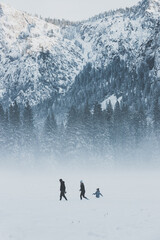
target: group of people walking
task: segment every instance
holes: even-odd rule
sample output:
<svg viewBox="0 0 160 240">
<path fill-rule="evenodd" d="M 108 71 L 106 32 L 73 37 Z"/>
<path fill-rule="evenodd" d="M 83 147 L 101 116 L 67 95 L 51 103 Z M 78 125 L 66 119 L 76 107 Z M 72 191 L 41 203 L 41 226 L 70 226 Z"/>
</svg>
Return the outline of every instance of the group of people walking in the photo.
<svg viewBox="0 0 160 240">
<path fill-rule="evenodd" d="M 58 180 L 60 181 L 60 200 L 62 200 L 62 196 L 66 201 L 67 199 L 66 195 L 65 197 L 66 192 L 66 188 L 65 183 L 62 179 Z M 80 182 L 80 197 L 81 201 L 83 197 L 84 198 L 88 200 L 89 200 L 85 195 L 85 186 L 82 180 Z M 97 188 L 95 193 L 92 194 L 96 196 L 96 198 L 100 198 L 98 197 L 103 196 L 100 192 L 99 188 Z"/>
</svg>

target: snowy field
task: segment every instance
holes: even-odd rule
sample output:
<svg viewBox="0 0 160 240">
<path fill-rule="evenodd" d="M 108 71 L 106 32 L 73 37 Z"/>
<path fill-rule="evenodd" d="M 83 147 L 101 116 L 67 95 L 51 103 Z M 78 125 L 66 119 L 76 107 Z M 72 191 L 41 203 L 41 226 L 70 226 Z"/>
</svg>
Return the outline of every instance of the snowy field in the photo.
<svg viewBox="0 0 160 240">
<path fill-rule="evenodd" d="M 160 172 L 158 171 L 110 171 L 77 171 L 71 170 L 71 172 L 58 170 L 56 171 L 52 170 L 48 171 L 33 171 L 29 173 L 20 171 L 1 171 L 0 176 L 0 240 L 95 240 L 101 239 L 110 240 L 160 240 Z M 63 178 L 66 183 L 68 201 L 59 201 L 59 178 Z M 86 187 L 86 195 L 90 200 L 79 200 L 79 182 L 82 178 Z M 104 197 L 97 199 L 91 194 L 99 187 Z"/>
</svg>

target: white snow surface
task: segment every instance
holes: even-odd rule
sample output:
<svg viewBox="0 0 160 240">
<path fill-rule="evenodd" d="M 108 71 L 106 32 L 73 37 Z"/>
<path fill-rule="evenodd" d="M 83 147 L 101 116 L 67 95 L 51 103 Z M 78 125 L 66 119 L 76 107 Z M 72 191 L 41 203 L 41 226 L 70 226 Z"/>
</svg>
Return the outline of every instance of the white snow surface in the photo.
<svg viewBox="0 0 160 240">
<path fill-rule="evenodd" d="M 117 101 L 120 103 L 120 102 L 122 99 L 122 97 L 121 97 L 117 99 L 118 98 L 114 95 L 111 95 L 111 96 L 105 99 L 101 104 L 102 110 L 105 110 L 108 103 L 111 102 L 113 108 L 114 108 Z"/>
<path fill-rule="evenodd" d="M 65 240 L 96 240 L 100 239 L 111 240 L 160 240 L 160 234 L 159 224 L 160 214 L 160 175 L 158 171 L 113 171 L 111 172 L 98 169 L 87 171 L 82 170 L 78 172 L 65 169 L 65 171 L 36 172 L 28 173 L 5 171 L 1 171 L 0 178 L 0 239 L 5 240 Z M 68 201 L 59 201 L 59 178 L 63 178 L 66 183 Z M 86 195 L 90 200 L 79 200 L 79 182 L 82 178 L 86 187 Z M 92 194 L 99 187 L 104 197 L 97 199 Z"/>
</svg>

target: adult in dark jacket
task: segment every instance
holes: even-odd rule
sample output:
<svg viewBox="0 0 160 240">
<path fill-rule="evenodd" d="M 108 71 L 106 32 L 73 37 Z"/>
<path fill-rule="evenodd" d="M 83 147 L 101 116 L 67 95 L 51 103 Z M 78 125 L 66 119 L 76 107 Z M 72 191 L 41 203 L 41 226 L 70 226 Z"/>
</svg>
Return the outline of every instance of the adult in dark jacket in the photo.
<svg viewBox="0 0 160 240">
<path fill-rule="evenodd" d="M 65 199 L 66 200 L 67 200 L 66 195 L 65 197 L 66 191 L 65 183 L 62 179 L 58 180 L 60 181 L 60 199 L 61 201 L 63 196 Z"/>
<path fill-rule="evenodd" d="M 84 198 L 88 200 L 87 196 L 86 198 L 85 195 L 85 187 L 83 181 L 81 179 L 80 184 L 80 193 L 81 191 L 80 196 L 81 201 L 82 199 L 83 198 Z"/>
</svg>

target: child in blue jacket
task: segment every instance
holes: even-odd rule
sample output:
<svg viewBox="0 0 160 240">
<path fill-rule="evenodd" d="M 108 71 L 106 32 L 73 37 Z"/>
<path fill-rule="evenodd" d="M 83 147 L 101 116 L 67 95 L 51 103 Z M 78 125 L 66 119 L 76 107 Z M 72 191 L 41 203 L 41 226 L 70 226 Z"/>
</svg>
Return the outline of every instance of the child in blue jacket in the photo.
<svg viewBox="0 0 160 240">
<path fill-rule="evenodd" d="M 96 196 L 96 198 L 99 198 L 100 196 L 104 197 L 103 196 L 100 192 L 99 188 L 97 188 L 95 193 L 92 194 Z"/>
</svg>

